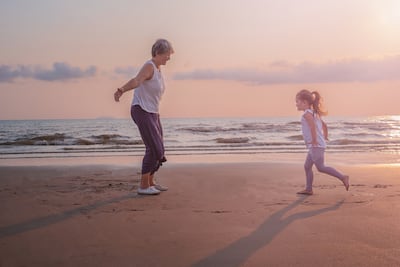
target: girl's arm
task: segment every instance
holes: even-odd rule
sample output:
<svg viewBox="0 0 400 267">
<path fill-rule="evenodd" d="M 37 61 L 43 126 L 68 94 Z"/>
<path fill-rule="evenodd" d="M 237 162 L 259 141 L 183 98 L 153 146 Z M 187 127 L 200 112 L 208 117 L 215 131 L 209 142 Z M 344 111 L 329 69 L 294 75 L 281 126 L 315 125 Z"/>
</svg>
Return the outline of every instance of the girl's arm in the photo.
<svg viewBox="0 0 400 267">
<path fill-rule="evenodd" d="M 314 117 L 311 113 L 307 112 L 304 115 L 305 118 L 310 128 L 312 139 L 312 146 L 316 146 L 318 145 L 317 140 L 317 136 L 316 127 L 314 119 Z"/>
<path fill-rule="evenodd" d="M 152 65 L 150 64 L 145 64 L 136 76 L 130 80 L 123 86 L 117 89 L 117 90 L 114 94 L 114 100 L 118 102 L 123 93 L 134 89 L 140 85 L 143 82 L 152 78 L 154 70 Z"/>
<path fill-rule="evenodd" d="M 327 140 L 329 140 L 328 137 L 328 128 L 326 123 L 322 120 L 321 119 L 322 124 L 322 128 L 325 140 L 329 141 Z"/>
</svg>

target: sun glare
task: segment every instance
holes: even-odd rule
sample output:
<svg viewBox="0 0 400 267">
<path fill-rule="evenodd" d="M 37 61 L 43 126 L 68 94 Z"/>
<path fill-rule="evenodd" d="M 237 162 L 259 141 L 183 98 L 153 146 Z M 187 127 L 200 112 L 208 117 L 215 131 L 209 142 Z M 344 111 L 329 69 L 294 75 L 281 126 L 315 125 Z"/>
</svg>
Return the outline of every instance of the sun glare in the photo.
<svg viewBox="0 0 400 267">
<path fill-rule="evenodd" d="M 391 125 L 392 129 L 389 133 L 388 136 L 392 138 L 396 139 L 400 138 L 400 116 L 398 115 L 396 116 L 388 116 L 388 119 L 392 121 Z"/>
<path fill-rule="evenodd" d="M 396 1 L 391 2 L 393 3 L 387 5 L 384 9 L 381 10 L 380 15 L 380 21 L 383 26 L 391 28 L 396 26 L 396 28 L 400 26 L 400 2 Z"/>
</svg>

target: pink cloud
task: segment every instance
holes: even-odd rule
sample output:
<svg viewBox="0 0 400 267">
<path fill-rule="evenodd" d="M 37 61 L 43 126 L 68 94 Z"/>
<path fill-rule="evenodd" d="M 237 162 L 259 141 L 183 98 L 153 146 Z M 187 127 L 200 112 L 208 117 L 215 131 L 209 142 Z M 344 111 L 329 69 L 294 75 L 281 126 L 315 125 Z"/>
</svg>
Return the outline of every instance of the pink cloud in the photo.
<svg viewBox="0 0 400 267">
<path fill-rule="evenodd" d="M 181 72 L 174 75 L 174 80 L 226 80 L 242 82 L 259 85 L 266 84 L 314 83 L 333 83 L 356 82 L 370 82 L 386 80 L 400 80 L 399 72 L 400 68 L 400 54 L 399 56 L 387 57 L 379 60 L 367 59 L 355 59 L 336 61 L 322 63 L 305 62 L 294 65 L 282 61 L 271 63 L 269 70 L 263 71 L 239 68 L 235 69 L 215 70 L 211 69 L 195 70 L 188 72 Z"/>
</svg>

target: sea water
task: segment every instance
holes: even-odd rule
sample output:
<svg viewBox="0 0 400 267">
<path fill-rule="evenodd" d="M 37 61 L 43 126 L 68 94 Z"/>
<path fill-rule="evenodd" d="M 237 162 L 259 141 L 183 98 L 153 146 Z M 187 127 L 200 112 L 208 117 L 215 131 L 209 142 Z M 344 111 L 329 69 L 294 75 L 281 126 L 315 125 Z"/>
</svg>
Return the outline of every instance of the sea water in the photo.
<svg viewBox="0 0 400 267">
<path fill-rule="evenodd" d="M 144 147 L 136 126 L 131 119 L 82 119 L 78 120 L 7 120 L 0 121 L 0 159 L 29 158 L 82 157 L 92 157 L 126 155 L 132 155 L 139 156 L 144 154 Z M 304 153 L 306 150 L 301 132 L 300 117 L 280 117 L 271 118 L 162 118 L 166 155 L 248 154 L 279 153 Z M 329 130 L 329 139 L 327 151 L 331 153 L 346 153 L 350 152 L 391 154 L 400 156 L 400 116 L 378 116 L 374 117 L 325 117 Z"/>
</svg>

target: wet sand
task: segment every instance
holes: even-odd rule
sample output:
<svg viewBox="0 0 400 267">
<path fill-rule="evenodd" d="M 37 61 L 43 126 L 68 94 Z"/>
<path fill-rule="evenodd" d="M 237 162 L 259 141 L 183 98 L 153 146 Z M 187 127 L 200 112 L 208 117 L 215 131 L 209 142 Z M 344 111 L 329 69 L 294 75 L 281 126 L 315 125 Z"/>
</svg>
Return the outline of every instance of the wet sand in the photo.
<svg viewBox="0 0 400 267">
<path fill-rule="evenodd" d="M 169 162 L 158 172 L 158 181 L 170 189 L 157 196 L 140 196 L 136 194 L 140 171 L 139 167 L 126 164 L 83 164 L 19 166 L 0 166 L 0 266 L 224 266 L 400 266 L 400 166 L 396 164 L 389 165 L 371 164 L 345 164 L 337 159 L 330 164 L 350 176 L 350 190 L 346 191 L 341 182 L 334 178 L 315 172 L 314 196 L 300 196 L 295 193 L 304 188 L 303 162 L 254 162 L 246 161 L 221 162 Z"/>
</svg>

